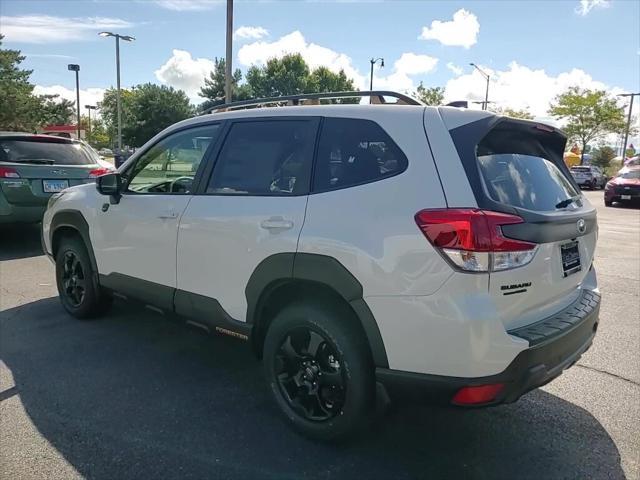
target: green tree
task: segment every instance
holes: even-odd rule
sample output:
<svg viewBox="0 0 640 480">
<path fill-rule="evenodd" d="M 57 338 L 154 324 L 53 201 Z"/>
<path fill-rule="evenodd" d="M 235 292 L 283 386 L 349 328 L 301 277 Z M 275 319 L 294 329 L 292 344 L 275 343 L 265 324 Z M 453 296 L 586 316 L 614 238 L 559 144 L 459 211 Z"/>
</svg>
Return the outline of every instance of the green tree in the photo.
<svg viewBox="0 0 640 480">
<path fill-rule="evenodd" d="M 301 94 L 310 92 L 313 86 L 310 83 L 310 71 L 308 66 L 300 54 L 292 54 L 277 58 L 271 58 L 263 67 L 255 66 L 251 67 L 247 72 L 246 77 L 247 83 L 250 87 L 253 94 L 256 98 Z"/>
<path fill-rule="evenodd" d="M 101 117 L 91 117 L 91 129 L 90 134 L 88 137 L 88 141 L 93 147 L 97 149 L 106 148 L 111 148 L 113 144 L 112 140 L 109 136 L 104 122 Z"/>
<path fill-rule="evenodd" d="M 535 116 L 527 109 L 515 109 L 507 107 L 507 108 L 494 107 L 490 107 L 489 110 L 499 115 L 505 116 L 518 119 L 532 120 Z"/>
<path fill-rule="evenodd" d="M 315 92 L 319 93 L 326 92 L 331 92 L 352 91 L 357 90 L 354 86 L 353 80 L 349 79 L 343 69 L 336 73 L 333 72 L 326 67 L 321 66 L 310 72 L 305 93 Z M 331 103 L 358 103 L 359 99 L 355 98 L 334 99 Z"/>
<path fill-rule="evenodd" d="M 444 87 L 425 87 L 422 81 L 420 83 L 416 89 L 417 90 L 410 95 L 421 101 L 425 104 L 430 106 L 434 106 L 443 105 L 444 97 Z"/>
<path fill-rule="evenodd" d="M 104 123 L 106 133 L 112 146 L 116 143 L 117 135 L 117 91 L 113 88 L 109 88 L 105 93 L 102 101 L 98 103 L 98 110 Z M 124 126 L 132 124 L 134 121 L 132 114 L 132 108 L 134 95 L 133 90 L 127 89 L 121 89 L 121 103 L 123 131 L 124 131 Z"/>
<path fill-rule="evenodd" d="M 31 94 L 35 86 L 28 81 L 32 71 L 21 69 L 20 65 L 25 59 L 18 50 L 2 49 L 2 43 L 3 35 L 0 35 L 0 130 L 14 130 L 33 131 L 38 125 L 38 110 L 40 103 L 39 99 Z"/>
<path fill-rule="evenodd" d="M 41 109 L 39 119 L 42 124 L 53 125 L 57 125 L 68 124 L 75 121 L 75 102 L 65 99 L 60 99 L 58 95 L 42 95 L 38 97 Z"/>
<path fill-rule="evenodd" d="M 209 108 L 216 105 L 221 104 L 225 102 L 225 72 L 226 64 L 225 59 L 218 59 L 217 56 L 214 60 L 214 70 L 210 72 L 209 77 L 204 79 L 205 84 L 200 90 L 199 95 L 210 100 L 201 105 L 201 107 Z M 240 69 L 236 69 L 232 75 L 232 94 L 233 100 L 243 100 L 251 97 L 249 88 L 245 85 L 240 85 L 242 78 L 242 73 Z"/>
<path fill-rule="evenodd" d="M 597 149 L 592 153 L 591 162 L 592 164 L 601 167 L 603 170 L 609 167 L 613 158 L 616 156 L 615 150 L 609 146 L 604 145 Z"/>
<path fill-rule="evenodd" d="M 574 86 L 556 97 L 550 107 L 549 114 L 566 122 L 564 129 L 570 140 L 578 142 L 582 148 L 581 164 L 583 163 L 585 150 L 590 142 L 597 140 L 609 133 L 620 132 L 625 128 L 624 112 L 618 106 L 615 100 L 604 91 L 584 89 Z"/>
<path fill-rule="evenodd" d="M 183 91 L 162 85 L 147 83 L 133 87 L 130 111 L 131 121 L 123 127 L 123 140 L 127 145 L 136 146 L 142 145 L 166 127 L 192 116 L 194 111 L 187 96 Z"/>
</svg>

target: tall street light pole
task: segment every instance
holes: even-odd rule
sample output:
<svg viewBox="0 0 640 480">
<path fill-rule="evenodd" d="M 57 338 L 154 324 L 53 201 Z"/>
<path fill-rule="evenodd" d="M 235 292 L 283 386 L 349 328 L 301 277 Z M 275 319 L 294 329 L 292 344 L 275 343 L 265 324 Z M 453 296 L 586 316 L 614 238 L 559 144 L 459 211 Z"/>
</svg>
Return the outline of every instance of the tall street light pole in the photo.
<svg viewBox="0 0 640 480">
<path fill-rule="evenodd" d="M 81 138 L 80 111 L 79 80 L 79 74 L 80 66 L 77 64 L 68 64 L 68 71 L 75 71 L 76 87 L 76 98 L 77 130 L 77 137 L 79 141 Z"/>
<path fill-rule="evenodd" d="M 120 39 L 129 42 L 135 40 L 135 37 L 127 35 L 122 35 L 110 32 L 100 32 L 99 35 L 103 37 L 114 37 L 116 41 L 116 59 L 117 81 L 117 92 L 116 96 L 117 102 L 117 135 L 118 151 L 122 152 L 122 132 L 121 109 L 121 99 L 120 76 L 120 66 L 119 43 Z"/>
<path fill-rule="evenodd" d="M 91 135 L 91 110 L 95 110 L 97 107 L 98 106 L 90 105 L 85 105 L 85 107 L 88 111 L 88 135 L 89 139 Z"/>
<path fill-rule="evenodd" d="M 232 47 L 233 25 L 233 0 L 227 0 L 227 13 L 226 36 L 226 49 L 225 72 L 225 103 L 232 103 Z"/>
<path fill-rule="evenodd" d="M 384 69 L 384 59 L 380 57 L 375 59 L 373 58 L 370 59 L 370 66 L 371 64 L 370 73 L 370 91 L 373 91 L 373 77 L 374 65 L 378 62 L 380 62 L 380 67 Z"/>
<path fill-rule="evenodd" d="M 632 111 L 634 99 L 635 96 L 640 96 L 640 93 L 627 93 L 625 94 L 620 94 L 617 96 L 624 97 L 630 97 L 630 101 L 629 106 L 627 122 L 626 128 L 624 134 L 624 139 L 622 149 L 622 161 L 624 167 L 624 160 L 626 156 L 627 143 L 630 127 Z"/>
<path fill-rule="evenodd" d="M 488 107 L 488 95 L 490 79 L 490 76 L 476 65 L 473 61 L 470 65 L 471 66 L 472 66 L 482 74 L 486 80 L 486 85 L 485 98 L 482 109 L 487 111 Z"/>
</svg>

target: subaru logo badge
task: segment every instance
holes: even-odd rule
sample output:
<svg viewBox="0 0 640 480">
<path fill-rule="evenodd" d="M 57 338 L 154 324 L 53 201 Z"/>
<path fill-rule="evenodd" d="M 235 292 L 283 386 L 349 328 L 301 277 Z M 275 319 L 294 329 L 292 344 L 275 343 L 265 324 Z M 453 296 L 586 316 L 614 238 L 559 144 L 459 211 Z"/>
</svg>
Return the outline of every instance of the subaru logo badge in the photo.
<svg viewBox="0 0 640 480">
<path fill-rule="evenodd" d="M 580 234 L 582 234 L 586 232 L 586 222 L 582 218 L 577 221 L 577 229 Z"/>
</svg>

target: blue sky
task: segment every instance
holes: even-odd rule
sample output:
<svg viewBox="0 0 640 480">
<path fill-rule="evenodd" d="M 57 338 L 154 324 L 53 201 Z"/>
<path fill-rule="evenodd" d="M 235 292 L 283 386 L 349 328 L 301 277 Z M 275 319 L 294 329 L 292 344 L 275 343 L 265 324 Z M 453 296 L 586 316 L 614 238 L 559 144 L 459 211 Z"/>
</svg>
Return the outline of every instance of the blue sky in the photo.
<svg viewBox="0 0 640 480">
<path fill-rule="evenodd" d="M 310 64 L 344 69 L 364 89 L 368 83 L 369 57 L 385 57 L 385 69 L 376 69 L 375 86 L 409 91 L 422 80 L 427 86 L 445 86 L 448 99 L 481 99 L 484 95 L 484 79 L 467 64 L 474 61 L 493 76 L 489 96 L 500 105 L 528 109 L 543 118 L 550 98 L 571 84 L 579 84 L 586 87 L 605 88 L 615 93 L 640 89 L 640 2 L 631 0 L 463 1 L 258 1 L 236 0 L 234 27 L 248 26 L 235 38 L 234 64 L 242 69 L 288 51 L 300 51 Z M 197 104 L 197 91 L 213 57 L 225 55 L 225 2 L 214 0 L 154 0 L 126 1 L 77 0 L 60 1 L 0 0 L 0 27 L 6 47 L 21 49 L 27 56 L 25 66 L 34 70 L 32 80 L 41 92 L 53 92 L 73 98 L 74 79 L 66 63 L 80 63 L 83 101 L 98 101 L 104 89 L 115 84 L 114 40 L 96 36 L 99 30 L 111 30 L 136 36 L 136 42 L 121 45 L 122 81 L 124 86 L 145 82 L 163 83 L 184 89 Z"/>
</svg>

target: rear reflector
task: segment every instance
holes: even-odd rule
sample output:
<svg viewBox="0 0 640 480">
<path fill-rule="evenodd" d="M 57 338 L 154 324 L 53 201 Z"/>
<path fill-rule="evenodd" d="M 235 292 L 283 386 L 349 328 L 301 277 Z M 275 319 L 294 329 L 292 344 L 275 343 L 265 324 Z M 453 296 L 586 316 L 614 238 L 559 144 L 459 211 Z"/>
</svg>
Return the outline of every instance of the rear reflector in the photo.
<svg viewBox="0 0 640 480">
<path fill-rule="evenodd" d="M 512 224 L 523 223 L 523 219 L 518 216 L 497 212 L 474 209 L 434 209 L 420 211 L 415 216 L 416 223 L 426 237 L 450 262 L 464 271 L 483 272 L 505 270 L 525 265 L 530 262 L 536 252 L 536 244 L 505 237 L 500 226 Z"/>
<path fill-rule="evenodd" d="M 456 405 L 477 405 L 489 403 L 494 401 L 504 388 L 504 384 L 491 384 L 487 385 L 463 387 L 455 394 L 451 402 Z"/>
<path fill-rule="evenodd" d="M 8 167 L 1 167 L 0 165 L 0 178 L 20 178 L 20 176 L 16 170 L 12 168 Z"/>
<path fill-rule="evenodd" d="M 112 170 L 108 168 L 99 168 L 93 170 L 89 172 L 89 178 L 95 178 L 112 172 Z"/>
</svg>

